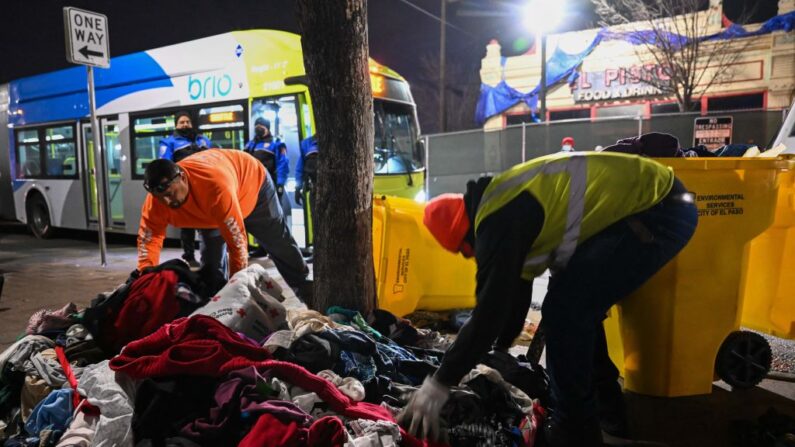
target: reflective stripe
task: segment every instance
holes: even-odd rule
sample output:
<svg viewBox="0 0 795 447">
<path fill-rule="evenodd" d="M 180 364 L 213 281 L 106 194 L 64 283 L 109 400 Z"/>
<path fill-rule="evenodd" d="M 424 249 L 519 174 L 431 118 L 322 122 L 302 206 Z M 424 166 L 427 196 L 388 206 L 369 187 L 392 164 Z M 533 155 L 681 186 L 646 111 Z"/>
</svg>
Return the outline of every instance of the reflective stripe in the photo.
<svg viewBox="0 0 795 447">
<path fill-rule="evenodd" d="M 581 226 L 584 217 L 585 197 L 587 186 L 587 161 L 584 155 L 572 155 L 566 159 L 543 165 L 506 180 L 484 195 L 480 203 L 485 203 L 494 196 L 501 194 L 512 188 L 516 188 L 530 181 L 538 175 L 554 175 L 563 172 L 567 172 L 569 176 L 569 189 L 566 228 L 560 244 L 551 253 L 539 255 L 525 260 L 524 268 L 541 266 L 549 263 L 551 267 L 558 269 L 565 267 L 576 249 L 580 234 Z"/>
<path fill-rule="evenodd" d="M 551 267 L 559 269 L 565 267 L 576 249 L 580 234 L 581 225 L 584 217 L 585 197 L 587 185 L 587 163 L 585 157 L 580 156 L 574 157 L 565 164 L 570 178 L 567 217 L 566 230 L 563 236 L 561 243 L 554 251 Z"/>
</svg>

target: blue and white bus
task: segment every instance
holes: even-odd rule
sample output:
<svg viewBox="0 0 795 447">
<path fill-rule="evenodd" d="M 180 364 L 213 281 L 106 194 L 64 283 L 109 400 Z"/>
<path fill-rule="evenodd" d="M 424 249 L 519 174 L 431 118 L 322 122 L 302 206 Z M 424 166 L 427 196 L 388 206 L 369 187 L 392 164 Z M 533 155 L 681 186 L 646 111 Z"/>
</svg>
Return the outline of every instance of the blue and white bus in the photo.
<svg viewBox="0 0 795 447">
<path fill-rule="evenodd" d="M 272 132 L 286 143 L 293 175 L 301 140 L 313 134 L 314 127 L 311 98 L 306 83 L 299 35 L 270 29 L 232 32 L 114 58 L 109 69 L 95 69 L 97 110 L 105 159 L 98 164 L 103 171 L 108 231 L 135 234 L 138 229 L 141 205 L 146 195 L 141 182 L 145 166 L 157 157 L 158 141 L 174 131 L 174 114 L 187 108 L 196 118 L 195 127 L 219 147 L 241 150 L 253 132 L 255 118 L 266 117 L 272 124 Z M 37 237 L 50 237 L 54 228 L 97 229 L 97 204 L 91 172 L 95 165 L 87 96 L 85 68 L 75 67 L 0 84 L 0 217 L 26 222 Z M 425 172 L 415 105 L 407 82 L 395 72 L 371 60 L 370 71 L 374 97 L 375 127 L 376 192 L 411 197 L 423 195 Z"/>
</svg>

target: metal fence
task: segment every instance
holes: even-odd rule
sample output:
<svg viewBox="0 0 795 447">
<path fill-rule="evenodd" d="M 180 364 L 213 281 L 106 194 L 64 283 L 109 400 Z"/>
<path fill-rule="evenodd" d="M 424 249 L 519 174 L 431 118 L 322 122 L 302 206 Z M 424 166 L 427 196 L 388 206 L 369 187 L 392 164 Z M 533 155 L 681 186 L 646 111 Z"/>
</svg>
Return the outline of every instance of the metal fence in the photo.
<svg viewBox="0 0 795 447">
<path fill-rule="evenodd" d="M 619 139 L 654 131 L 674 134 L 683 148 L 692 147 L 695 118 L 701 117 L 701 113 L 679 113 L 674 114 L 655 115 L 650 118 L 636 116 L 570 120 L 518 125 L 495 131 L 476 130 L 425 136 L 428 196 L 432 197 L 447 192 L 464 192 L 467 180 L 501 172 L 518 163 L 558 151 L 562 138 L 569 136 L 575 138 L 577 150 L 593 150 L 597 145 L 606 146 L 613 144 Z M 765 148 L 775 136 L 786 114 L 785 110 L 713 112 L 705 116 L 733 116 L 732 143 L 755 144 Z"/>
</svg>

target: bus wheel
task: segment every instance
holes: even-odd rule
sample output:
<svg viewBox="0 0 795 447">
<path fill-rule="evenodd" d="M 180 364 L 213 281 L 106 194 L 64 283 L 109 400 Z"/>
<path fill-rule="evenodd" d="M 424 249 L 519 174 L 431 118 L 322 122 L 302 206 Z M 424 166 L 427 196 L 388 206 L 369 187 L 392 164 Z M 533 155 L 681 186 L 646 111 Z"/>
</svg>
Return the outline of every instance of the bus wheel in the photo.
<svg viewBox="0 0 795 447">
<path fill-rule="evenodd" d="M 28 225 L 36 238 L 45 239 L 52 237 L 54 233 L 54 229 L 51 223 L 49 210 L 45 200 L 40 194 L 32 194 L 27 201 L 26 206 L 27 219 Z"/>
</svg>

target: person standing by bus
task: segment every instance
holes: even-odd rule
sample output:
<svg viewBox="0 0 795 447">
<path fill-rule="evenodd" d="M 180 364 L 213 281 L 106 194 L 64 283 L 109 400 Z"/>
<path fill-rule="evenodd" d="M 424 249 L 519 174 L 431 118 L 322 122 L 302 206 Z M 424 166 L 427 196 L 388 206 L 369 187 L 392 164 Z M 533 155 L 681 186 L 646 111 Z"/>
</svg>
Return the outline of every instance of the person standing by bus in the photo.
<svg viewBox="0 0 795 447">
<path fill-rule="evenodd" d="M 265 167 L 274 181 L 276 186 L 277 193 L 280 201 L 284 194 L 284 186 L 287 180 L 289 173 L 289 161 L 286 144 L 278 138 L 273 136 L 270 130 L 271 124 L 269 120 L 260 117 L 255 120 L 255 137 L 246 144 L 245 151 L 249 153 L 259 160 Z"/>
<path fill-rule="evenodd" d="M 188 111 L 183 110 L 176 113 L 175 118 L 175 130 L 173 134 L 161 140 L 159 147 L 159 158 L 170 160 L 176 163 L 189 156 L 197 152 L 213 147 L 212 142 L 204 136 L 197 133 L 193 127 L 191 115 Z M 196 230 L 191 228 L 182 228 L 180 231 L 180 236 L 183 253 L 182 258 L 192 267 L 198 267 L 199 265 L 195 258 L 195 244 Z"/>
<path fill-rule="evenodd" d="M 318 146 L 316 137 L 313 135 L 301 141 L 300 148 L 300 156 L 297 162 L 295 176 L 296 186 L 294 198 L 296 203 L 303 206 L 306 235 L 306 243 L 307 247 L 311 246 L 314 240 L 313 235 L 314 224 L 312 218 L 315 208 L 315 197 L 314 188 L 317 178 Z"/>
</svg>

